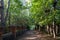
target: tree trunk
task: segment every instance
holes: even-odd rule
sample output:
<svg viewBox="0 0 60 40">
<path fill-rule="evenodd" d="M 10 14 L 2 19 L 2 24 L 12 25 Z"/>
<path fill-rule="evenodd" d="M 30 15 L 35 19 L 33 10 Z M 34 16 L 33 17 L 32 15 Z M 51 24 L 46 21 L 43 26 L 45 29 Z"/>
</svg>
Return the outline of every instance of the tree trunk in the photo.
<svg viewBox="0 0 60 40">
<path fill-rule="evenodd" d="M 1 27 L 4 27 L 5 25 L 4 14 L 4 4 L 3 0 L 1 0 L 1 5 L 0 10 L 1 20 L 0 18 L 1 22 Z"/>
<path fill-rule="evenodd" d="M 56 36 L 58 32 L 58 26 L 56 24 Z"/>
<path fill-rule="evenodd" d="M 50 35 L 52 35 L 52 26 L 50 24 Z"/>
<path fill-rule="evenodd" d="M 47 30 L 48 34 L 52 34 L 52 30 L 50 25 L 47 25 Z"/>
<path fill-rule="evenodd" d="M 55 29 L 55 24 L 53 20 L 53 37 L 56 38 Z"/>
<path fill-rule="evenodd" d="M 49 26 L 47 24 L 47 32 L 49 35 Z"/>
<path fill-rule="evenodd" d="M 4 40 L 2 39 L 2 35 L 4 31 L 3 30 L 5 25 L 4 14 L 4 4 L 3 0 L 0 0 L 0 20 L 1 24 L 0 25 L 0 40 Z"/>
<path fill-rule="evenodd" d="M 39 27 L 39 33 L 40 31 L 40 25 Z"/>
<path fill-rule="evenodd" d="M 7 20 L 9 15 L 8 14 L 10 4 L 10 0 L 8 2 L 8 7 L 6 11 L 5 23 L 6 26 L 6 22 Z"/>
</svg>

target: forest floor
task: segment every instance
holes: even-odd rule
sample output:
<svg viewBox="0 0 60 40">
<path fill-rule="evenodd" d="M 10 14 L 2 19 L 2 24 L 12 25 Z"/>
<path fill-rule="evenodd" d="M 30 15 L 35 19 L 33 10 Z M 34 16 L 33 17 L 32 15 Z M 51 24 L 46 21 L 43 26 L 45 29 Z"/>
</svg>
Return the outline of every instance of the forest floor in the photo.
<svg viewBox="0 0 60 40">
<path fill-rule="evenodd" d="M 18 40 L 60 40 L 60 39 L 58 39 L 54 38 L 49 35 L 45 33 L 40 32 L 42 33 L 40 33 L 36 31 L 28 31 L 22 36 L 18 37 Z"/>
</svg>

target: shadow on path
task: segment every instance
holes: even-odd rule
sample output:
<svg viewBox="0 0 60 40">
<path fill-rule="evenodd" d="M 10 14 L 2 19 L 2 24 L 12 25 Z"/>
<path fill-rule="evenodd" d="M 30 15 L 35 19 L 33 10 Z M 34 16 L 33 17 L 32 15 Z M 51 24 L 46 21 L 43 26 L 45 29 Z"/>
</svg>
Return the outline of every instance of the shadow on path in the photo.
<svg viewBox="0 0 60 40">
<path fill-rule="evenodd" d="M 39 35 L 39 32 L 35 31 L 28 31 L 22 36 L 18 37 L 18 40 L 57 40 L 53 38 L 50 36 L 51 35 L 40 33 Z"/>
</svg>

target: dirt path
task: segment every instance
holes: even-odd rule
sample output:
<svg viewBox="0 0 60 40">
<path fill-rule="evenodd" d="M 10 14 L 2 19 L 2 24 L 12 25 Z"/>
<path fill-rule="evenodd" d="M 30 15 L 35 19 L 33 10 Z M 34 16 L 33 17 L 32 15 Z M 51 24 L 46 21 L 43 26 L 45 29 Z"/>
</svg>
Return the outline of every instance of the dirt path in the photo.
<svg viewBox="0 0 60 40">
<path fill-rule="evenodd" d="M 38 32 L 34 31 L 27 31 L 24 35 L 18 38 L 18 40 L 57 40 L 51 37 L 50 36 L 50 35 L 45 34 L 41 33 L 39 34 Z"/>
</svg>

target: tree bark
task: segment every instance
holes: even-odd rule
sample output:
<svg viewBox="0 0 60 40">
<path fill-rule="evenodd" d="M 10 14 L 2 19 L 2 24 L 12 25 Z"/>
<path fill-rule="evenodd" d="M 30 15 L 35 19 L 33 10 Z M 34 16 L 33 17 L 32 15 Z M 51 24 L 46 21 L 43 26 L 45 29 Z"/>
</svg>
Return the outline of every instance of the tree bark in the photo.
<svg viewBox="0 0 60 40">
<path fill-rule="evenodd" d="M 58 32 L 58 26 L 56 24 L 56 36 Z"/>
<path fill-rule="evenodd" d="M 8 7 L 6 11 L 5 23 L 6 26 L 6 22 L 8 18 L 9 14 L 8 13 L 10 4 L 10 0 L 8 2 Z"/>
<path fill-rule="evenodd" d="M 53 37 L 56 38 L 55 29 L 55 22 L 53 20 Z"/>
<path fill-rule="evenodd" d="M 3 30 L 5 25 L 4 14 L 4 1 L 2 0 L 0 0 L 0 5 L 1 3 L 0 8 L 0 16 L 1 14 L 0 18 L 1 22 L 0 20 L 1 23 L 0 28 L 0 40 L 4 40 L 2 39 L 2 35 L 4 31 Z"/>
<path fill-rule="evenodd" d="M 49 35 L 49 26 L 47 24 L 47 32 Z"/>
<path fill-rule="evenodd" d="M 50 24 L 50 35 L 52 35 L 52 26 Z"/>
</svg>

